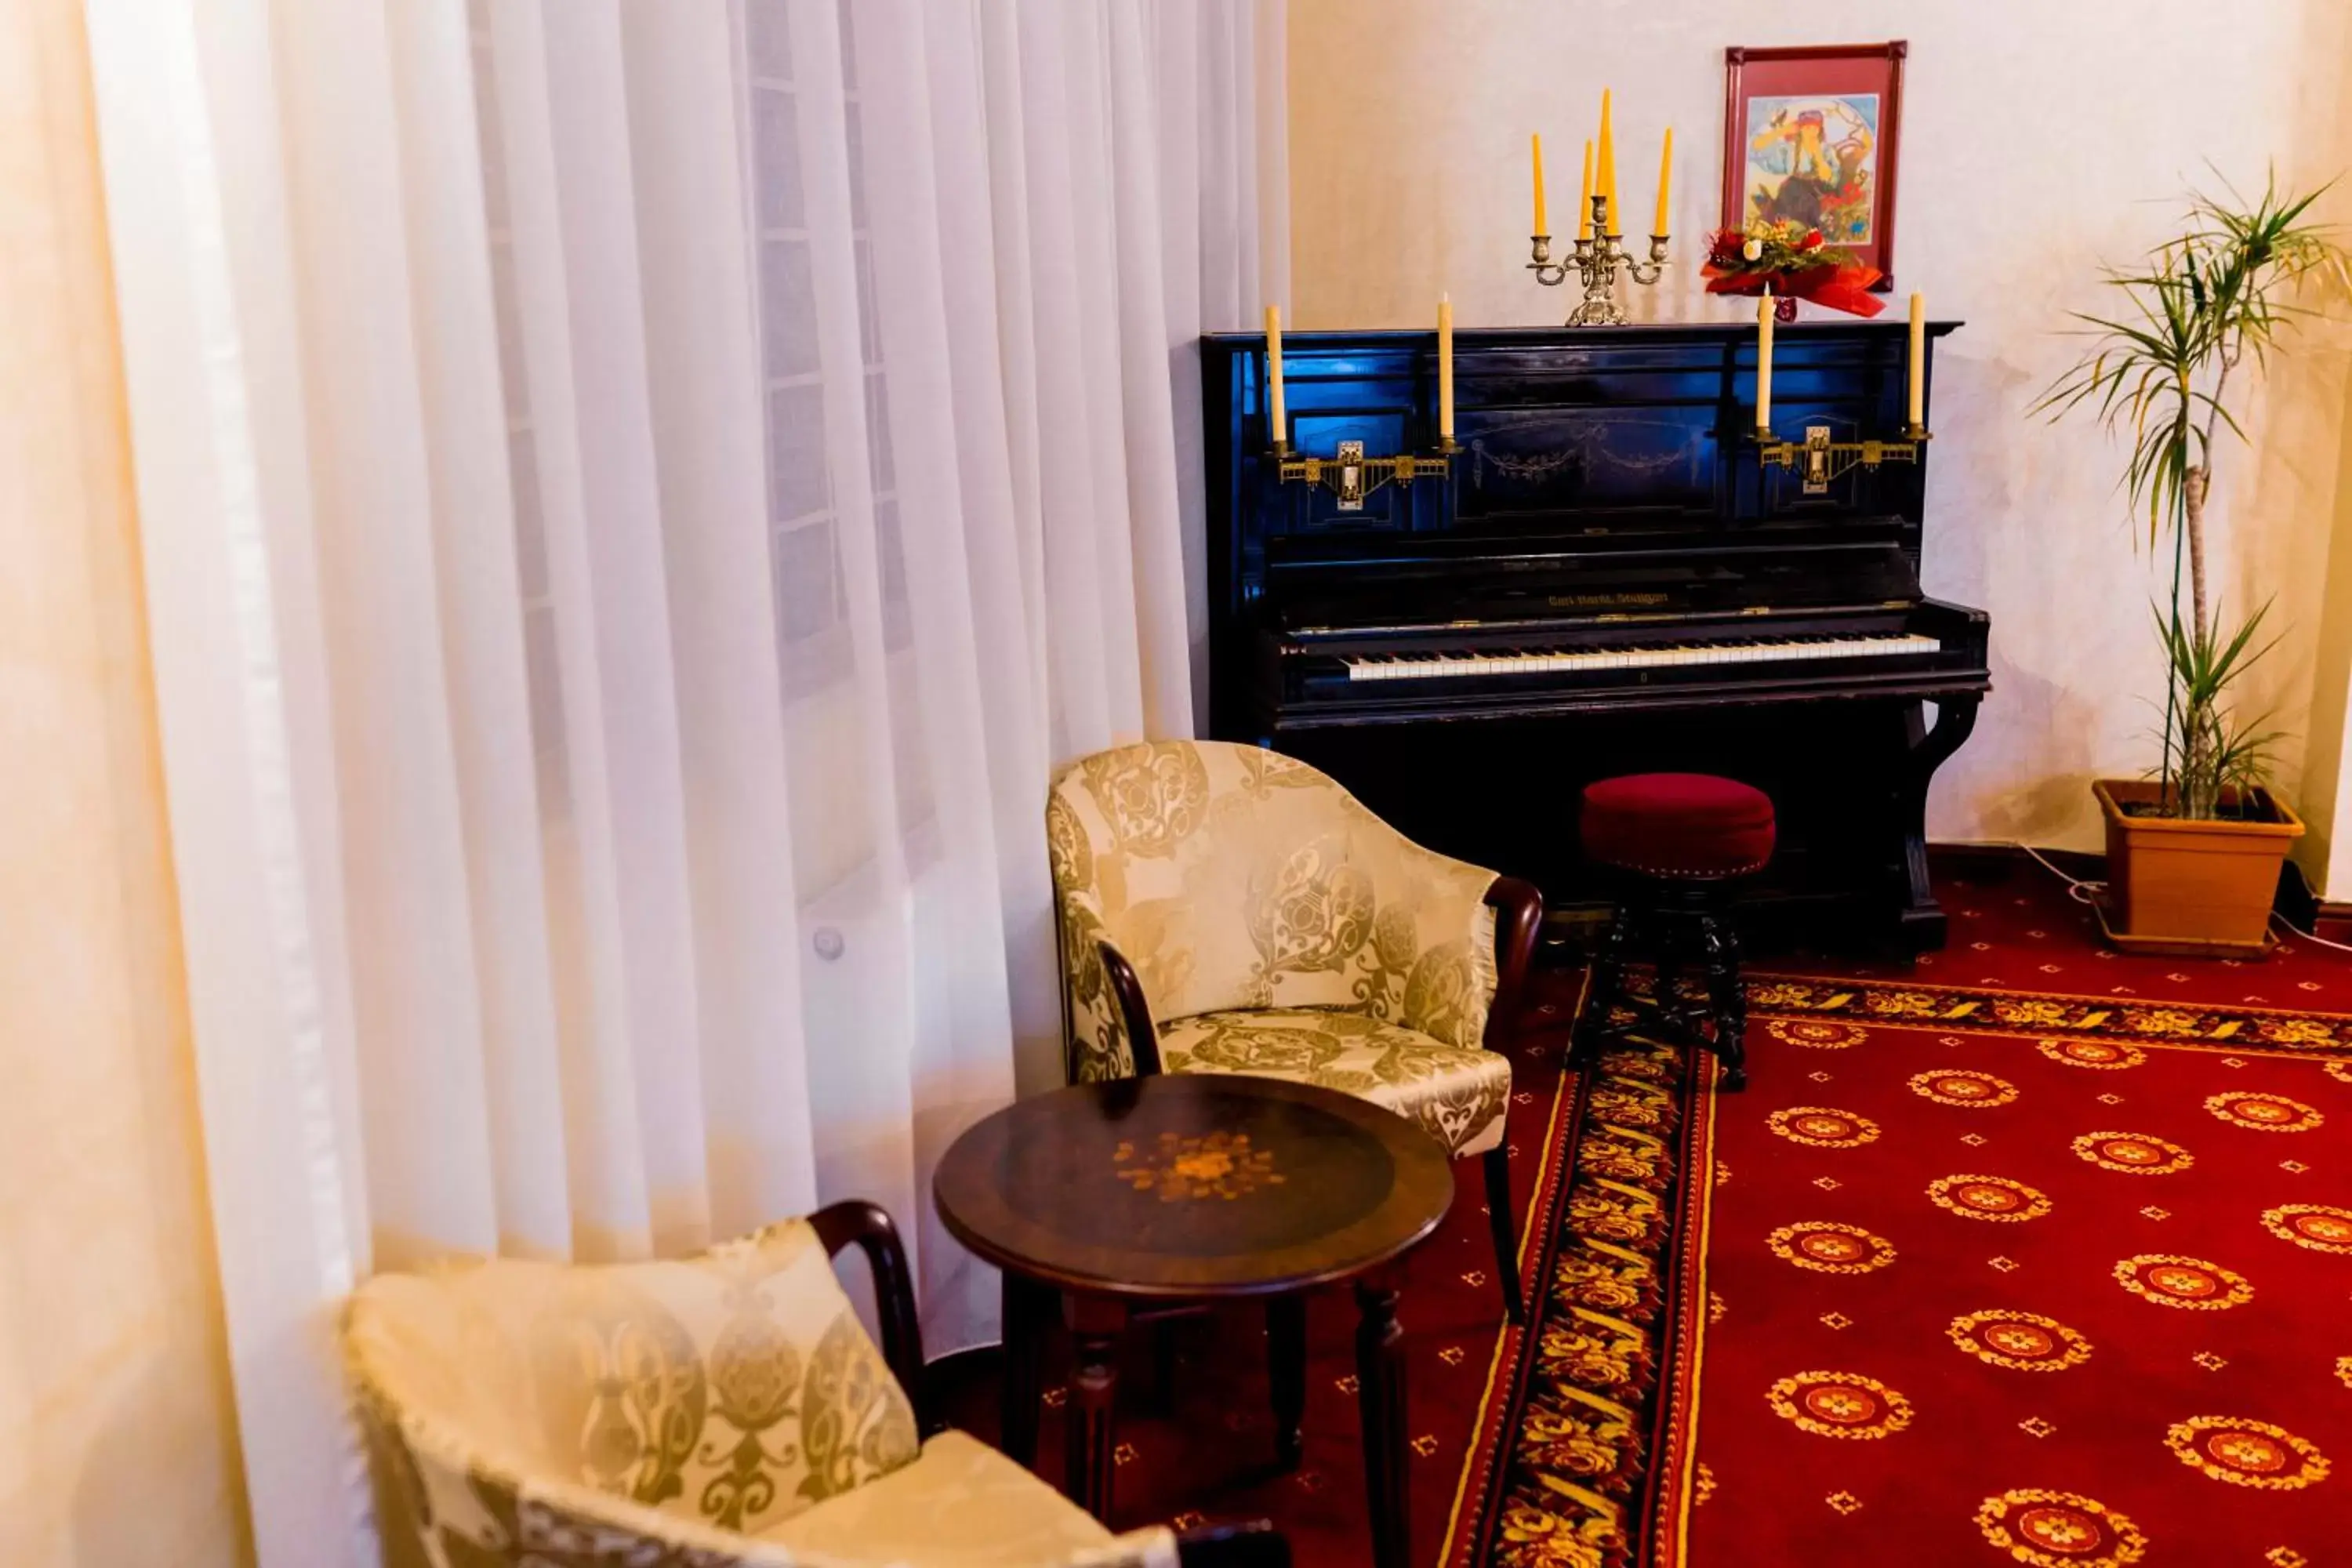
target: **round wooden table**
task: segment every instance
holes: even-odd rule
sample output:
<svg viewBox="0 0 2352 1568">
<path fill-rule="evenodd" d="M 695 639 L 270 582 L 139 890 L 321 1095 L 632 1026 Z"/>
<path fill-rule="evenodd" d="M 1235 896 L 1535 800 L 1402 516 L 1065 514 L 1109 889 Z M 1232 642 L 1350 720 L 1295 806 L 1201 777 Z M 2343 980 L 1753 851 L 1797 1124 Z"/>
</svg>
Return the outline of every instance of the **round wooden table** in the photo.
<svg viewBox="0 0 2352 1568">
<path fill-rule="evenodd" d="M 1136 1310 L 1262 1297 L 1267 1300 L 1273 1408 L 1280 1457 L 1297 1462 L 1305 1395 L 1304 1291 L 1351 1279 L 1360 1313 L 1356 1343 L 1367 1481 L 1376 1563 L 1402 1564 L 1408 1551 L 1404 1367 L 1392 1262 L 1440 1224 L 1454 1194 L 1448 1153 L 1419 1128 L 1379 1106 L 1336 1091 L 1261 1077 L 1205 1074 L 1158 1076 L 1070 1087 L 1013 1104 L 968 1129 L 942 1158 L 933 1179 L 937 1210 L 950 1234 L 1004 1274 L 1004 1452 L 1026 1465 L 1035 1458 L 1038 1341 L 1058 1295 L 1072 1333 L 1076 1364 L 1068 1408 L 1067 1492 L 1099 1520 L 1109 1515 L 1116 1341 Z"/>
</svg>

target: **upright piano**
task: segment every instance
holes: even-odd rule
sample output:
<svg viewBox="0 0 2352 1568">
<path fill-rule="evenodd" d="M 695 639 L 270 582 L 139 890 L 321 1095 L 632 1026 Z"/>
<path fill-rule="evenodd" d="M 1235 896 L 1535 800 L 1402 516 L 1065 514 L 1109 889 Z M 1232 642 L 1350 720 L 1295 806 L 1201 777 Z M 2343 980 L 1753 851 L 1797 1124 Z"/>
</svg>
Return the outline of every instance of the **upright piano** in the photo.
<svg viewBox="0 0 2352 1568">
<path fill-rule="evenodd" d="M 1267 416 L 1265 338 L 1254 333 L 1203 338 L 1213 735 L 1272 746 L 1324 768 L 1402 831 L 1434 847 L 1535 881 L 1557 911 L 1606 901 L 1575 851 L 1576 800 L 1584 783 L 1616 773 L 1664 770 L 1719 773 L 1762 787 L 1776 802 L 1780 847 L 1744 910 L 1748 926 L 1923 951 L 1946 934 L 1924 851 L 1924 803 L 1933 772 L 1966 739 L 1989 683 L 1987 614 L 1926 597 L 1919 584 L 1927 447 L 1817 471 L 1761 462 L 1755 435 L 1756 330 L 1698 324 L 1455 333 L 1456 448 L 1433 475 L 1370 487 L 1282 479 Z M 1286 333 L 1285 383 L 1291 457 L 1360 460 L 1439 451 L 1436 342 L 1431 331 Z M 1773 428 L 1782 439 L 1860 443 L 1897 438 L 1905 418 L 1906 332 L 1902 323 L 1784 326 L 1774 351 Z M 1931 345 L 1958 323 L 1933 323 Z"/>
</svg>

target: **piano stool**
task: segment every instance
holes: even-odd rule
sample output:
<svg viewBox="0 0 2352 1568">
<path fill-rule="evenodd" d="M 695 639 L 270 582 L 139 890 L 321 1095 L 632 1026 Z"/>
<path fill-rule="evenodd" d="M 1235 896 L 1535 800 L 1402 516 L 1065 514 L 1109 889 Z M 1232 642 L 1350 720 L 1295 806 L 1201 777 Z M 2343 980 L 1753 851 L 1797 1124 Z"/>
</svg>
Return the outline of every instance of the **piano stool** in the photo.
<svg viewBox="0 0 2352 1568">
<path fill-rule="evenodd" d="M 1765 868 L 1776 842 L 1773 803 L 1763 792 L 1733 780 L 1706 773 L 1658 773 L 1616 776 L 1591 784 L 1581 794 L 1578 839 L 1585 858 L 1608 872 L 1617 887 L 1616 909 L 1594 963 L 1592 982 L 1569 1063 L 1576 1068 L 1594 1065 L 1609 1044 L 1636 1032 L 1712 1053 L 1722 1062 L 1724 1091 L 1744 1089 L 1744 1006 L 1737 935 L 1727 917 L 1728 892 L 1742 879 Z M 1654 963 L 1655 981 L 1649 998 L 1631 996 L 1624 988 L 1626 963 L 1643 955 Z M 1705 971 L 1705 1007 L 1690 1006 L 1681 991 L 1684 968 L 1693 962 Z"/>
</svg>

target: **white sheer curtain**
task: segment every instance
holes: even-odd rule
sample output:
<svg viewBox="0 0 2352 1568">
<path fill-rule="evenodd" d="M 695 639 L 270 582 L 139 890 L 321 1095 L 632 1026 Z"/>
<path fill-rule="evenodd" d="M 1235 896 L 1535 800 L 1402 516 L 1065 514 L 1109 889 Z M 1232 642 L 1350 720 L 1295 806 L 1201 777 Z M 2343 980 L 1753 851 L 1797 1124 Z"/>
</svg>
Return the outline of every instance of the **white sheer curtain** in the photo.
<svg viewBox="0 0 2352 1568">
<path fill-rule="evenodd" d="M 926 1199 L 935 1157 L 973 1117 L 1058 1077 L 1058 1013 L 1040 814 L 1052 765 L 1076 752 L 1192 728 L 1202 567 L 1196 332 L 1243 324 L 1287 289 L 1280 0 L 91 0 L 91 32 L 215 1212 L 256 1530 L 265 1563 L 364 1563 L 373 1552 L 328 1335 L 335 1300 L 365 1271 L 458 1248 L 601 1258 L 672 1252 L 853 1193 L 885 1202 L 908 1234 L 934 1352 L 993 1338 L 994 1282 L 939 1232 Z"/>
</svg>

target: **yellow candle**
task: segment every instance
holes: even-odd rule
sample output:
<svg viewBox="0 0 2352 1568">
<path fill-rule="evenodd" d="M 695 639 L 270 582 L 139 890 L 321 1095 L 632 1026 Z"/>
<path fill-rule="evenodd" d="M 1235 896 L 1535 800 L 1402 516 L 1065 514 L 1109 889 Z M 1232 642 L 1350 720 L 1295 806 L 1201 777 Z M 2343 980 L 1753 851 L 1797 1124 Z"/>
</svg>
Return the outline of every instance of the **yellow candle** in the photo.
<svg viewBox="0 0 2352 1568">
<path fill-rule="evenodd" d="M 1268 416 L 1270 436 L 1276 447 L 1287 445 L 1287 432 L 1280 329 L 1279 305 L 1268 304 L 1264 310 L 1268 358 Z"/>
<path fill-rule="evenodd" d="M 1758 311 L 1759 340 L 1756 405 L 1756 423 L 1759 434 L 1767 430 L 1770 425 L 1772 357 L 1775 326 L 1775 302 L 1768 286 L 1759 299 Z"/>
<path fill-rule="evenodd" d="M 1449 294 L 1442 294 L 1437 317 L 1439 407 L 1439 432 L 1442 442 L 1451 443 L 1454 430 L 1454 390 L 1453 348 L 1453 315 Z"/>
<path fill-rule="evenodd" d="M 1651 234 L 1663 237 L 1668 234 L 1669 202 L 1673 142 L 1673 130 L 1669 125 L 1664 132 L 1662 149 L 1655 214 Z"/>
<path fill-rule="evenodd" d="M 1533 178 L 1533 234 L 1542 236 L 1549 235 L 1547 218 L 1540 137 L 1539 133 L 1531 133 L 1531 153 Z"/>
<path fill-rule="evenodd" d="M 1578 227 L 1577 237 L 1581 241 L 1591 237 L 1591 201 L 1594 163 L 1594 145 L 1591 140 L 1586 140 L 1583 149 L 1583 168 L 1578 208 Z"/>
<path fill-rule="evenodd" d="M 1923 294 L 1915 290 L 1909 297 L 1909 332 L 1907 364 L 1907 422 L 1913 429 L 1924 427 L 1925 319 Z"/>
<path fill-rule="evenodd" d="M 1598 142 L 1597 171 L 1600 193 L 1604 199 L 1604 233 L 1620 234 L 1621 218 L 1618 209 L 1612 113 L 1612 93 L 1604 89 Z"/>
</svg>

